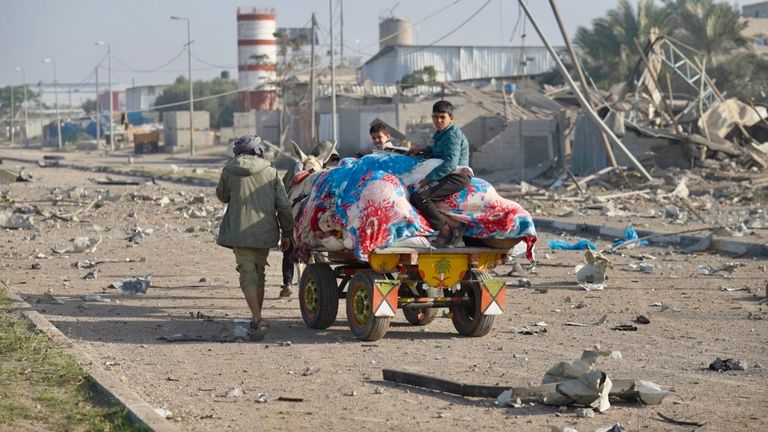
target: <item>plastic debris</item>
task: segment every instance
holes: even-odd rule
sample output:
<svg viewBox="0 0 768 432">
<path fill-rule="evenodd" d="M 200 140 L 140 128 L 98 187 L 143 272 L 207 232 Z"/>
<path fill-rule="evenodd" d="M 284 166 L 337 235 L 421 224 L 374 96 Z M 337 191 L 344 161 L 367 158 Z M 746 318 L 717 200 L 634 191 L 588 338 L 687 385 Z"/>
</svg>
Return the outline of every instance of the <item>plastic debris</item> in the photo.
<svg viewBox="0 0 768 432">
<path fill-rule="evenodd" d="M 553 250 L 598 250 L 599 248 L 588 240 L 586 239 L 582 239 L 574 243 L 570 243 L 563 240 L 557 239 L 549 239 L 548 244 L 549 248 Z"/>
<path fill-rule="evenodd" d="M 612 244 L 612 248 L 617 248 L 627 243 L 626 247 L 631 248 L 639 246 L 647 246 L 649 242 L 645 240 L 637 241 L 639 237 L 637 233 L 631 224 L 626 227 L 624 239 L 617 241 Z M 632 242 L 632 244 L 628 244 L 629 242 Z"/>
<path fill-rule="evenodd" d="M 656 267 L 652 264 L 648 264 L 642 263 L 639 266 L 640 272 L 644 274 L 650 274 L 654 273 Z"/>
<path fill-rule="evenodd" d="M 595 253 L 590 250 L 585 251 L 586 264 L 577 265 L 574 269 L 579 286 L 588 291 L 601 290 L 605 288 L 606 284 L 606 271 L 610 264 L 608 260 L 600 253 Z"/>
</svg>

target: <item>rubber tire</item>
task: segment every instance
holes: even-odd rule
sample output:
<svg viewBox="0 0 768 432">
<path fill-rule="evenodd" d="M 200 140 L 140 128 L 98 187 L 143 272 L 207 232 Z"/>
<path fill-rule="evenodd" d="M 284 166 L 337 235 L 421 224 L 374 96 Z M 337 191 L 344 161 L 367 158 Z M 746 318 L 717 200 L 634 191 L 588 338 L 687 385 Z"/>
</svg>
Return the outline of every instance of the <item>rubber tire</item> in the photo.
<svg viewBox="0 0 768 432">
<path fill-rule="evenodd" d="M 417 326 L 425 326 L 431 323 L 436 317 L 438 312 L 438 308 L 426 308 L 422 309 L 401 309 L 406 320 L 411 324 Z M 441 290 L 429 286 L 425 291 L 423 287 L 419 287 L 418 290 L 420 294 L 424 293 L 423 297 L 429 297 L 433 298 L 438 297 L 442 294 Z"/>
<path fill-rule="evenodd" d="M 356 272 L 349 282 L 347 289 L 346 300 L 346 311 L 348 324 L 354 336 L 358 339 L 365 341 L 375 341 L 381 339 L 388 331 L 392 317 L 375 317 L 372 307 L 374 284 L 376 279 L 384 279 L 385 276 L 374 272 L 370 270 L 364 270 Z M 356 292 L 360 290 L 366 290 L 371 307 L 368 319 L 365 323 L 358 323 L 354 313 Z"/>
<path fill-rule="evenodd" d="M 338 314 L 339 300 L 338 286 L 335 272 L 331 268 L 328 264 L 322 263 L 315 263 L 307 265 L 301 276 L 299 287 L 299 298 L 301 314 L 304 321 L 307 326 L 314 329 L 325 329 L 331 326 L 335 321 Z M 314 314 L 308 310 L 306 302 L 307 286 L 314 282 L 316 297 L 316 310 Z"/>
<path fill-rule="evenodd" d="M 452 317 L 453 324 L 458 333 L 464 336 L 473 337 L 479 337 L 487 335 L 492 328 L 495 319 L 495 315 L 483 315 L 480 309 L 481 306 L 479 300 L 482 288 L 479 282 L 462 281 L 460 289 L 456 295 L 463 295 L 468 292 L 471 301 L 468 305 L 458 305 L 449 307 Z M 490 275 L 485 272 L 473 270 L 466 277 L 487 280 L 491 279 Z"/>
</svg>

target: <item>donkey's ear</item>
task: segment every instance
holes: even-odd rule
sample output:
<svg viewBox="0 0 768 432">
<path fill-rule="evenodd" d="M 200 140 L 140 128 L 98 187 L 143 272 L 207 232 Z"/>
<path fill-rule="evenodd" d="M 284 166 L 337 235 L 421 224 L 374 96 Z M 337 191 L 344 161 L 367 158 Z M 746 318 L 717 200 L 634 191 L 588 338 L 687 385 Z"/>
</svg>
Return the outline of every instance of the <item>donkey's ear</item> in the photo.
<svg viewBox="0 0 768 432">
<path fill-rule="evenodd" d="M 301 148 L 295 141 L 291 140 L 292 148 L 294 153 L 296 157 L 298 157 L 301 162 L 303 162 L 307 159 L 307 155 L 303 152 Z"/>
</svg>

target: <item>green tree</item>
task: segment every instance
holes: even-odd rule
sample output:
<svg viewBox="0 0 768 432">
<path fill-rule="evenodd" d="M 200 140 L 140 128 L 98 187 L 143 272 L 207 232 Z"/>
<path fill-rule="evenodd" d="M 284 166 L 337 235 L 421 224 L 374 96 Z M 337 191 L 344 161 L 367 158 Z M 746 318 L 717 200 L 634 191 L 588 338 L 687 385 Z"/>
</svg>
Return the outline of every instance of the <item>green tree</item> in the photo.
<svg viewBox="0 0 768 432">
<path fill-rule="evenodd" d="M 714 80 L 719 89 L 727 94 L 727 97 L 735 97 L 747 102 L 753 101 L 764 104 L 768 103 L 768 74 L 764 71 L 768 71 L 768 56 L 761 56 L 751 52 L 741 51 L 728 58 L 728 61 L 723 61 L 712 68 L 708 68 L 707 72 Z"/>
<path fill-rule="evenodd" d="M 23 111 L 24 93 L 24 87 L 20 85 L 18 86 L 6 86 L 0 88 L 0 117 L 5 118 L 9 117 L 11 113 L 11 88 L 13 88 L 13 110 L 14 114 L 19 113 Z M 37 102 L 39 98 L 39 93 L 34 91 L 28 85 L 27 90 L 27 98 L 29 106 L 34 106 Z"/>
<path fill-rule="evenodd" d="M 403 76 L 400 82 L 405 85 L 411 85 L 432 84 L 436 83 L 437 73 L 436 69 L 432 66 L 427 66 L 421 69 L 416 70 L 410 74 Z"/>
<path fill-rule="evenodd" d="M 237 92 L 204 100 L 196 100 L 203 97 L 218 95 L 237 90 L 237 82 L 229 79 L 216 78 L 210 81 L 194 81 L 193 88 L 196 111 L 208 111 L 210 115 L 211 127 L 216 129 L 233 125 L 233 115 L 238 105 Z M 178 105 L 156 109 L 161 112 L 176 111 L 184 111 L 189 109 L 189 94 L 189 87 L 187 79 L 180 75 L 173 84 L 165 89 L 155 102 L 156 106 L 179 103 Z"/>
<path fill-rule="evenodd" d="M 88 114 L 94 113 L 96 110 L 96 100 L 94 99 L 86 99 L 82 104 L 82 109 Z"/>
<path fill-rule="evenodd" d="M 722 61 L 737 48 L 745 48 L 752 42 L 746 37 L 741 34 L 748 24 L 741 20 L 739 11 L 727 3 L 710 0 L 667 0 L 666 7 L 675 12 L 671 19 L 672 29 L 672 36 L 706 55 L 709 61 L 716 63 Z"/>
<path fill-rule="evenodd" d="M 650 31 L 653 27 L 657 27 L 665 34 L 669 28 L 673 11 L 669 8 L 657 6 L 653 0 L 638 0 L 637 9 L 634 8 L 629 0 L 619 0 L 616 8 L 609 10 L 605 17 L 600 17 L 593 20 L 591 29 L 582 27 L 578 28 L 574 42 L 581 50 L 583 61 L 592 78 L 597 82 L 605 86 L 626 80 L 631 70 L 639 59 L 639 55 L 635 47 L 635 39 L 646 42 Z"/>
</svg>

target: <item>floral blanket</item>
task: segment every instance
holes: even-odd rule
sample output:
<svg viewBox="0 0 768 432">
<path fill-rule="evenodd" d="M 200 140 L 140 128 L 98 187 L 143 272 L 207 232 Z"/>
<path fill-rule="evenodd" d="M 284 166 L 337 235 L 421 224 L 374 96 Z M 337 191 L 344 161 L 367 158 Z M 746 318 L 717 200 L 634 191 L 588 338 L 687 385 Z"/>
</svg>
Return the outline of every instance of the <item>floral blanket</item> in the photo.
<svg viewBox="0 0 768 432">
<path fill-rule="evenodd" d="M 396 154 L 374 154 L 358 158 L 344 158 L 336 168 L 313 174 L 300 173 L 294 178 L 291 196 L 297 206 L 295 238 L 298 250 L 321 248 L 331 251 L 351 250 L 357 259 L 365 261 L 373 250 L 390 246 L 403 239 L 437 235 L 428 222 L 410 205 L 409 197 L 413 187 L 442 161 L 435 159 L 428 160 Z M 533 259 L 533 249 L 537 236 L 530 214 L 515 202 L 502 198 L 487 181 L 474 177 L 465 189 L 449 197 L 437 207 L 450 217 L 466 224 L 465 238 L 511 240 L 510 247 L 518 241 L 526 241 L 528 259 Z"/>
</svg>

